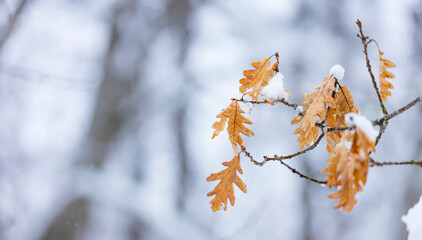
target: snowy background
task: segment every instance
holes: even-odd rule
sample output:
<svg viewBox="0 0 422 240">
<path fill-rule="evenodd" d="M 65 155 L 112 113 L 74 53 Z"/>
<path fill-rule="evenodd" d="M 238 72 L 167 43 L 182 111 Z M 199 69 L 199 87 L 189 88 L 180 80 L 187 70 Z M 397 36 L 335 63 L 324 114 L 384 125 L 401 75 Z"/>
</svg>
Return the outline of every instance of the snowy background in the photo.
<svg viewBox="0 0 422 240">
<path fill-rule="evenodd" d="M 86 0 L 0 0 L 0 239 L 12 240 L 41 239 L 123 239 L 390 239 L 407 239 L 406 224 L 400 220 L 418 201 L 421 194 L 422 170 L 411 166 L 371 168 L 365 190 L 357 195 L 358 203 L 349 215 L 333 209 L 337 200 L 326 198 L 331 189 L 303 180 L 275 161 L 260 168 L 241 158 L 244 173 L 242 177 L 248 188 L 248 194 L 236 191 L 236 205 L 225 212 L 212 213 L 206 194 L 216 185 L 205 181 L 207 176 L 222 169 L 221 163 L 233 157 L 231 145 L 224 133 L 211 141 L 212 130 L 211 126 L 220 110 L 229 104 L 231 97 L 238 97 L 239 80 L 251 61 L 263 59 L 278 51 L 280 55 L 280 70 L 284 77 L 284 86 L 294 97 L 288 101 L 300 103 L 302 94 L 312 92 L 334 64 L 341 64 L 345 69 L 344 83 L 354 95 L 356 105 L 368 119 L 376 119 L 381 114 L 366 68 L 355 21 L 359 18 L 364 25 L 364 33 L 377 40 L 388 59 L 396 64 L 393 95 L 386 104 L 389 110 L 397 109 L 422 94 L 422 1 L 412 0 L 397 1 L 389 0 L 290 1 L 216 0 Z M 251 115 L 255 137 L 245 139 L 249 151 L 258 159 L 264 155 L 284 155 L 296 152 L 298 148 L 290 121 L 296 113 L 282 105 L 270 106 L 256 106 Z M 422 160 L 422 103 L 392 120 L 374 155 L 376 161 L 399 161 Z M 289 161 L 292 166 L 318 179 L 325 178 L 320 172 L 325 167 L 328 156 L 323 143 L 317 150 Z M 373 44 L 370 48 L 371 60 L 377 70 L 377 49 Z"/>
</svg>

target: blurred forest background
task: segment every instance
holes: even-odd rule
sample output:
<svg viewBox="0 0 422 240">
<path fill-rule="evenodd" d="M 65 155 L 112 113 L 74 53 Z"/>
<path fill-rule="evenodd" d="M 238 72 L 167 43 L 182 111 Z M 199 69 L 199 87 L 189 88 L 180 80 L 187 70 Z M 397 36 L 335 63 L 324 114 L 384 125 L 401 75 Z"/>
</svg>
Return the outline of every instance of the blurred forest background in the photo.
<svg viewBox="0 0 422 240">
<path fill-rule="evenodd" d="M 346 70 L 344 81 L 354 96 L 356 106 L 370 119 L 376 119 L 381 113 L 367 72 L 355 21 L 359 18 L 364 25 L 364 33 L 377 40 L 388 59 L 396 63 L 393 95 L 386 104 L 388 110 L 395 110 L 422 94 L 422 0 L 378 0 L 257 1 L 247 0 L 124 0 L 0 0 L 0 238 L 8 240 L 147 239 L 407 239 L 407 232 L 401 218 L 421 195 L 422 171 L 415 166 L 371 168 L 365 190 L 357 195 L 359 201 L 352 213 L 346 214 L 332 208 L 338 200 L 326 198 L 331 189 L 301 179 L 276 161 L 259 168 L 242 157 L 243 179 L 248 187 L 248 194 L 236 191 L 236 205 L 225 212 L 212 213 L 206 194 L 217 184 L 205 182 L 207 176 L 222 169 L 221 163 L 233 157 L 231 146 L 225 134 L 211 141 L 212 125 L 221 109 L 229 104 L 231 97 L 238 97 L 239 80 L 251 61 L 263 59 L 278 51 L 280 55 L 280 70 L 285 77 L 285 88 L 294 95 L 290 102 L 301 103 L 301 94 L 312 92 L 327 74 L 332 65 L 341 64 Z M 245 139 L 248 150 L 258 159 L 264 155 L 284 155 L 296 152 L 298 148 L 290 121 L 296 113 L 283 105 L 270 106 L 256 106 L 251 116 L 256 137 Z M 392 120 L 373 157 L 378 161 L 399 161 L 422 160 L 422 105 L 421 104 Z M 288 161 L 296 168 L 320 180 L 328 157 L 323 143 L 317 150 Z M 377 70 L 378 52 L 373 44 L 370 50 L 372 64 Z"/>
</svg>

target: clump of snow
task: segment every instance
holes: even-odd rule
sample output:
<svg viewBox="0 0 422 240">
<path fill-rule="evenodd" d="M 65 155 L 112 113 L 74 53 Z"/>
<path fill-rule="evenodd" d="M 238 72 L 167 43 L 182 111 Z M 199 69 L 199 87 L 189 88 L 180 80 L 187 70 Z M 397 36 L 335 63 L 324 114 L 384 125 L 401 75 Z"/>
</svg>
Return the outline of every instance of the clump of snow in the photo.
<svg viewBox="0 0 422 240">
<path fill-rule="evenodd" d="M 290 96 L 292 96 L 287 92 L 286 92 L 284 88 L 284 84 L 283 80 L 284 76 L 280 73 L 276 73 L 272 78 L 267 86 L 264 87 L 261 92 L 264 98 L 269 101 L 272 102 L 276 100 L 286 99 Z"/>
<path fill-rule="evenodd" d="M 378 134 L 378 132 L 369 120 L 364 116 L 359 115 L 355 113 L 349 113 L 345 115 L 345 118 L 346 122 L 349 126 L 353 125 L 355 126 L 365 133 L 365 134 L 370 140 L 375 141 Z"/>
<path fill-rule="evenodd" d="M 418 203 L 408 211 L 407 215 L 404 215 L 401 220 L 407 225 L 407 229 L 409 233 L 408 240 L 418 240 L 422 239 L 422 196 L 421 196 Z"/>
<path fill-rule="evenodd" d="M 298 106 L 296 109 L 296 115 L 298 115 L 303 114 L 303 110 L 304 110 L 302 106 Z"/>
<path fill-rule="evenodd" d="M 337 64 L 333 66 L 332 66 L 329 72 L 329 75 L 333 75 L 337 80 L 342 80 L 344 76 L 345 71 L 343 67 L 341 65 Z"/>
</svg>

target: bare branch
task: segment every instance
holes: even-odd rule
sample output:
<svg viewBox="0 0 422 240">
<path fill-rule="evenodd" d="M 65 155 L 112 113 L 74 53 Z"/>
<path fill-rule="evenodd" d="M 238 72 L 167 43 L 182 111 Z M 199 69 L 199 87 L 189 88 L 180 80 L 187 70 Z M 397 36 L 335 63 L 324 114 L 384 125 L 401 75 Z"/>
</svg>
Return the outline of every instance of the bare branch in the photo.
<svg viewBox="0 0 422 240">
<path fill-rule="evenodd" d="M 378 166 L 380 167 L 388 165 L 390 166 L 393 165 L 414 165 L 420 167 L 422 167 L 422 161 L 414 161 L 414 160 L 403 162 L 378 162 L 371 158 L 370 161 L 370 167 Z"/>
<path fill-rule="evenodd" d="M 281 164 L 285 166 L 289 169 L 295 174 L 299 175 L 300 177 L 319 184 L 327 184 L 327 182 L 325 181 L 318 180 L 304 174 L 298 171 L 294 168 L 290 166 L 281 160 L 279 160 Z M 247 148 L 242 147 L 242 151 L 250 160 L 250 161 L 256 165 L 261 166 L 267 161 L 267 159 L 262 162 L 259 162 L 255 160 L 252 156 L 246 149 Z M 322 134 L 319 139 L 320 141 L 322 138 L 323 134 Z M 264 158 L 266 158 L 265 156 Z"/>
<path fill-rule="evenodd" d="M 265 159 L 261 162 L 254 160 L 250 153 L 246 151 L 246 148 L 242 147 L 242 152 L 245 153 L 246 156 L 250 158 L 251 162 L 253 162 L 255 165 L 262 166 L 267 162 L 272 161 L 278 161 L 282 162 L 282 160 L 286 159 L 290 159 L 297 156 L 305 153 L 313 149 L 317 146 L 324 136 L 326 134 L 322 133 L 315 142 L 314 144 L 303 150 L 293 154 L 285 156 L 279 156 L 275 155 L 275 156 L 271 158 L 266 156 L 262 157 Z"/>
<path fill-rule="evenodd" d="M 303 150 L 293 154 L 285 156 L 275 156 L 271 158 L 264 156 L 264 161 L 262 162 L 271 161 L 280 161 L 285 159 L 289 159 L 305 153 L 316 148 L 318 144 L 319 144 L 323 137 L 324 137 L 325 133 L 321 133 L 317 140 L 310 146 L 307 148 Z"/>
<path fill-rule="evenodd" d="M 281 164 L 285 166 L 292 171 L 292 173 L 299 175 L 302 178 L 304 178 L 310 181 L 320 184 L 326 185 L 327 183 L 327 181 L 323 181 L 315 179 L 311 177 L 305 175 L 298 171 L 294 168 L 285 163 L 286 162 L 280 161 Z"/>
<path fill-rule="evenodd" d="M 378 120 L 373 121 L 373 125 L 384 125 L 384 121 L 389 120 L 401 114 L 422 101 L 422 96 L 419 96 L 411 102 L 399 109 L 390 114 L 389 114 L 382 118 Z"/>
<path fill-rule="evenodd" d="M 245 103 L 258 104 L 271 104 L 270 102 L 264 101 L 256 101 L 244 100 L 243 97 L 240 99 L 233 98 L 230 100 L 232 100 Z M 283 104 L 292 108 L 296 109 L 299 106 L 296 104 L 287 102 L 284 98 L 280 100 L 275 100 L 274 103 L 283 103 Z"/>
<path fill-rule="evenodd" d="M 384 115 L 386 115 L 389 113 L 388 112 L 384 105 L 380 95 L 379 90 L 377 86 L 370 62 L 367 50 L 368 44 L 372 41 L 368 41 L 368 37 L 364 35 L 362 29 L 362 25 L 359 19 L 356 22 L 359 28 L 359 34 L 357 34 L 357 37 L 361 39 L 363 47 L 364 47 L 364 52 L 366 59 L 366 65 L 372 81 L 372 83 L 378 97 L 379 103 Z"/>
</svg>

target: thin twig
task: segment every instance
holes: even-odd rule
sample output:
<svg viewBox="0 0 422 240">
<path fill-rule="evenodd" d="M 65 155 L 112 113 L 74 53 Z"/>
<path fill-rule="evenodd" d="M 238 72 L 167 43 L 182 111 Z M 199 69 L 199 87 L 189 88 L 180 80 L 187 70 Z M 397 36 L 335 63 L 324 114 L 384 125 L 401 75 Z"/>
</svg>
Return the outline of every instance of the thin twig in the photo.
<svg viewBox="0 0 422 240">
<path fill-rule="evenodd" d="M 266 156 L 264 156 L 264 161 L 262 162 L 271 161 L 280 161 L 284 159 L 289 159 L 305 153 L 316 148 L 319 143 L 322 139 L 324 137 L 325 133 L 321 133 L 317 140 L 310 146 L 307 148 L 303 150 L 293 154 L 285 156 L 277 156 L 275 155 L 274 157 L 270 158 Z"/>
<path fill-rule="evenodd" d="M 280 161 L 281 164 L 285 166 L 292 171 L 292 173 L 299 175 L 302 178 L 304 178 L 310 181 L 320 184 L 326 185 L 327 183 L 327 181 L 318 180 L 313 178 L 309 176 L 307 176 L 298 171 L 294 168 L 285 163 L 286 162 Z"/>
<path fill-rule="evenodd" d="M 415 105 L 421 102 L 422 102 L 422 96 L 419 96 L 411 102 L 399 109 L 391 113 L 380 119 L 373 121 L 373 125 L 384 125 L 384 121 L 389 120 L 401 114 L 409 109 Z"/>
<path fill-rule="evenodd" d="M 385 131 L 386 129 L 386 125 L 380 125 L 380 129 L 375 142 L 375 146 L 377 146 L 377 143 L 378 145 L 380 139 L 382 135 Z M 387 121 L 386 124 L 388 123 Z"/>
<path fill-rule="evenodd" d="M 258 104 L 271 104 L 270 102 L 266 101 L 260 101 L 246 100 L 242 98 L 240 99 L 232 98 L 231 100 L 245 103 Z M 296 104 L 287 102 L 284 98 L 280 100 L 276 100 L 272 103 L 283 103 L 285 105 L 293 108 L 295 109 L 299 106 Z"/>
<path fill-rule="evenodd" d="M 253 162 L 255 165 L 262 166 L 267 162 L 270 161 L 278 161 L 282 162 L 282 160 L 286 159 L 290 159 L 297 156 L 305 153 L 313 149 L 317 146 L 324 136 L 326 134 L 322 133 L 315 142 L 314 144 L 303 150 L 290 155 L 284 156 L 279 156 L 275 155 L 274 157 L 270 157 L 264 156 L 264 160 L 260 162 L 253 159 L 253 158 L 250 153 L 246 151 L 246 148 L 242 147 L 242 152 L 245 153 L 246 156 L 250 158 L 251 162 Z"/>
<path fill-rule="evenodd" d="M 322 123 L 317 123 L 316 126 L 320 127 L 323 133 L 319 136 L 317 140 L 309 147 L 305 149 L 294 154 L 289 155 L 285 156 L 279 156 L 275 155 L 275 156 L 271 158 L 264 155 L 264 161 L 260 162 L 253 160 L 252 162 L 259 166 L 263 166 L 266 162 L 271 161 L 280 161 L 285 159 L 289 159 L 307 152 L 316 148 L 319 143 L 327 132 L 340 132 L 355 129 L 355 126 L 347 127 L 328 127 Z M 384 124 L 385 121 L 395 117 L 414 106 L 418 103 L 422 102 L 422 95 L 405 106 L 388 115 L 385 117 L 378 120 L 372 121 L 373 125 L 380 126 L 380 131 L 377 137 L 375 145 L 377 144 L 382 135 L 386 128 Z M 242 151 L 246 153 L 243 147 Z"/>
<path fill-rule="evenodd" d="M 384 105 L 379 92 L 374 75 L 372 71 L 372 69 L 369 58 L 367 49 L 368 45 L 371 41 L 368 41 L 368 37 L 364 35 L 362 29 L 362 25 L 359 19 L 356 22 L 359 28 L 359 34 L 357 34 L 357 37 L 361 39 L 363 47 L 364 47 L 364 52 L 366 59 L 366 65 L 372 81 L 372 83 L 378 97 L 379 103 L 384 115 L 386 115 L 389 113 Z"/>
<path fill-rule="evenodd" d="M 349 130 L 353 130 L 357 127 L 353 126 L 350 126 L 352 127 L 331 127 L 324 129 L 326 132 L 341 132 Z"/>
<path fill-rule="evenodd" d="M 319 184 L 327 184 L 327 182 L 325 181 L 318 180 L 304 174 L 298 171 L 294 168 L 290 166 L 284 162 L 280 160 L 280 163 L 285 166 L 289 169 L 295 174 L 299 175 L 300 177 Z M 263 162 L 259 162 L 255 160 L 251 154 L 243 147 L 242 146 L 242 151 L 250 160 L 250 161 L 256 165 L 262 166 L 266 161 L 265 159 Z M 323 138 L 320 135 L 321 139 Z"/>
<path fill-rule="evenodd" d="M 378 166 L 380 167 L 388 165 L 414 165 L 420 167 L 422 167 L 422 161 L 414 161 L 414 160 L 403 162 L 378 162 L 371 158 L 370 161 L 370 167 Z"/>
</svg>

